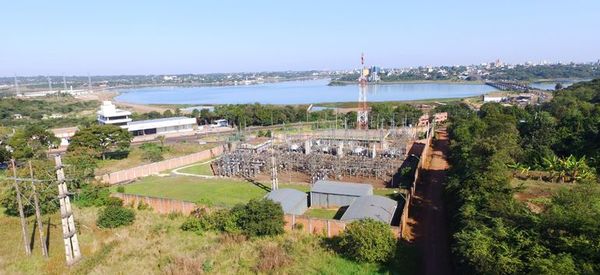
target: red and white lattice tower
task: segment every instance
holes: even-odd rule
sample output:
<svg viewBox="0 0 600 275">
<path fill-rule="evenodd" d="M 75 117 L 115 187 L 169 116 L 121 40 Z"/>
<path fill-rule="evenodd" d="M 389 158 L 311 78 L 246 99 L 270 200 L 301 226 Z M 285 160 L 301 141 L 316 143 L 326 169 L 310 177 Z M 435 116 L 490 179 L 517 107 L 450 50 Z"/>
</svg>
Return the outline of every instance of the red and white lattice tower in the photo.
<svg viewBox="0 0 600 275">
<path fill-rule="evenodd" d="M 357 129 L 361 129 L 366 130 L 368 129 L 368 115 L 367 92 L 367 79 L 369 72 L 368 68 L 364 67 L 364 54 L 361 54 L 361 63 L 360 76 L 358 80 L 359 84 L 358 112 L 357 113 Z"/>
</svg>

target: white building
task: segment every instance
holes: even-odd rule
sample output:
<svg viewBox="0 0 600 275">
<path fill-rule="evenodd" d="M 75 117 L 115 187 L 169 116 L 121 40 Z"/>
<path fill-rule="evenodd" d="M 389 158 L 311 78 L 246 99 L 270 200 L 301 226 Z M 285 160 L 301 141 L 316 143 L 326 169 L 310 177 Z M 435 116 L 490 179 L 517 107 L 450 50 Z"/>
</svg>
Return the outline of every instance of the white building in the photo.
<svg viewBox="0 0 600 275">
<path fill-rule="evenodd" d="M 103 103 L 100 108 L 100 109 L 97 113 L 97 119 L 100 124 L 105 124 L 121 126 L 123 128 L 127 128 L 127 124 L 133 120 L 130 118 L 131 112 L 119 109 L 117 109 L 115 105 L 110 101 L 103 101 Z"/>
<path fill-rule="evenodd" d="M 490 102 L 494 102 L 498 103 L 503 101 L 506 100 L 506 97 L 502 96 L 484 95 L 483 98 L 484 103 Z"/>
<path fill-rule="evenodd" d="M 130 118 L 131 112 L 118 109 L 109 101 L 104 101 L 98 113 L 98 122 L 101 124 L 117 125 L 127 130 L 135 137 L 134 141 L 149 140 L 156 138 L 159 135 L 165 135 L 174 136 L 194 134 L 194 131 L 197 124 L 195 118 L 181 117 L 172 117 L 148 120 L 134 121 Z"/>
<path fill-rule="evenodd" d="M 50 130 L 56 137 L 60 139 L 60 146 L 68 146 L 71 139 L 75 134 L 78 130 L 78 127 L 69 127 L 65 128 L 58 128 L 50 129 Z"/>
<path fill-rule="evenodd" d="M 158 119 L 129 122 L 126 126 L 127 130 L 134 136 L 159 135 L 175 133 L 185 133 L 187 132 L 192 133 L 194 130 L 194 126 L 197 125 L 195 118 L 181 117 L 171 117 L 169 118 L 164 118 Z"/>
</svg>

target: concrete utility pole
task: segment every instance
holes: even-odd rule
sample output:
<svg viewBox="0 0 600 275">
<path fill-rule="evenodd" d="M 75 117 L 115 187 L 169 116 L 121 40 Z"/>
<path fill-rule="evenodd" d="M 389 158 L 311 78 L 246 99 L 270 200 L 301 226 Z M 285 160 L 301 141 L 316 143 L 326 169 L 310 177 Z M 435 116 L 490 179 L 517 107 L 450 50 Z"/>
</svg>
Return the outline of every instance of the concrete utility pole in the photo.
<svg viewBox="0 0 600 275">
<path fill-rule="evenodd" d="M 63 81 L 64 91 L 66 94 L 67 90 L 66 77 L 63 75 Z"/>
<path fill-rule="evenodd" d="M 37 224 L 38 231 L 40 239 L 40 242 L 42 250 L 42 254 L 46 257 L 48 257 L 48 252 L 45 240 L 44 239 L 43 229 L 43 225 L 41 217 L 41 213 L 39 205 L 39 200 L 36 189 L 33 174 L 33 170 L 31 161 L 28 162 L 28 163 L 30 175 L 34 201 L 35 212 Z"/>
<path fill-rule="evenodd" d="M 92 86 L 91 77 L 88 73 L 88 89 L 91 93 L 92 90 Z"/>
<path fill-rule="evenodd" d="M 20 88 L 19 90 L 18 80 L 16 75 L 15 73 L 14 80 L 16 93 L 17 95 L 20 94 Z"/>
<path fill-rule="evenodd" d="M 22 234 L 26 255 L 31 255 L 31 250 L 28 232 L 27 227 L 27 222 L 25 218 L 21 196 L 20 190 L 18 185 L 18 181 L 17 177 L 15 160 L 11 158 L 11 163 L 13 174 L 14 180 L 13 185 L 16 191 L 17 201 L 20 218 L 21 225 L 22 229 Z"/>
<path fill-rule="evenodd" d="M 55 157 L 56 173 L 58 182 L 59 194 L 58 196 L 60 204 L 61 219 L 63 235 L 67 265 L 71 265 L 78 261 L 81 258 L 81 254 L 76 231 L 75 224 L 69 197 L 63 169 L 62 161 L 60 155 Z"/>
</svg>

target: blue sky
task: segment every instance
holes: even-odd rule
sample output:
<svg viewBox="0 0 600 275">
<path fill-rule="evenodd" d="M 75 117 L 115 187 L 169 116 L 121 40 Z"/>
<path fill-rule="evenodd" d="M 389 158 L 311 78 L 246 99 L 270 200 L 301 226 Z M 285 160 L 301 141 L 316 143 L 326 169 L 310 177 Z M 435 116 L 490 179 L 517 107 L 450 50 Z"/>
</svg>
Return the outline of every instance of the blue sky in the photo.
<svg viewBox="0 0 600 275">
<path fill-rule="evenodd" d="M 365 52 L 367 63 L 390 67 L 479 63 L 498 59 L 511 63 L 530 61 L 593 61 L 600 58 L 600 1 L 506 0 L 498 1 L 219 1 L 56 1 L 4 1 L 0 6 L 0 75 L 70 75 L 192 73 L 324 69 L 345 69 L 357 67 L 361 51 Z"/>
</svg>

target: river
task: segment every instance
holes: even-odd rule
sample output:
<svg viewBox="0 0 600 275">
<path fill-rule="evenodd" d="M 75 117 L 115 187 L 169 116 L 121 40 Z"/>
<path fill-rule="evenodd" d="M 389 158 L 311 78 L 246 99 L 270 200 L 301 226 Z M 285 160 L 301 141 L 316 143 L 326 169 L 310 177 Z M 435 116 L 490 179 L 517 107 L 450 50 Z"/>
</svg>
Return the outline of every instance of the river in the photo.
<svg viewBox="0 0 600 275">
<path fill-rule="evenodd" d="M 273 104 L 301 104 L 357 101 L 359 89 L 357 85 L 335 86 L 328 86 L 329 80 L 325 79 L 304 81 L 296 81 L 250 85 L 210 87 L 160 87 L 138 88 L 119 90 L 120 94 L 116 97 L 116 101 L 141 104 L 237 104 L 250 103 Z M 418 100 L 442 98 L 460 98 L 481 95 L 495 90 L 494 88 L 481 84 L 441 83 L 399 83 L 395 84 L 369 85 L 367 88 L 368 100 L 373 102 Z"/>
</svg>

